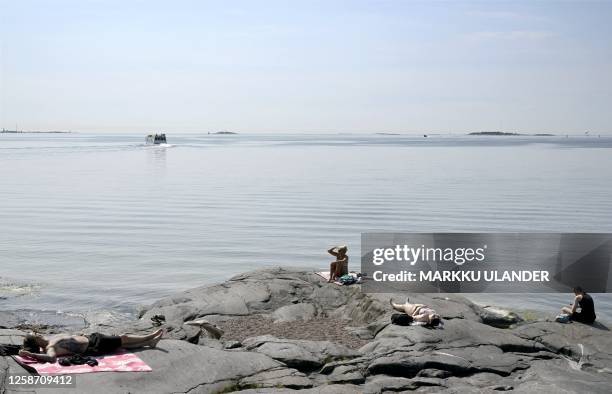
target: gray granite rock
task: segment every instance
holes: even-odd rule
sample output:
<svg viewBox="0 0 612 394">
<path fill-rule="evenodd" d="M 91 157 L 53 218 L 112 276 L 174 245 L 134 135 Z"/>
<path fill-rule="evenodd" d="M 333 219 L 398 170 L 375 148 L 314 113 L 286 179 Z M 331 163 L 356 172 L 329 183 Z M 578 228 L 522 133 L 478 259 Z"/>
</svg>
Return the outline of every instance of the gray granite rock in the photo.
<svg viewBox="0 0 612 394">
<path fill-rule="evenodd" d="M 342 365 L 334 368 L 333 372 L 329 375 L 328 380 L 333 383 L 348 383 L 359 384 L 364 383 L 365 377 L 361 368 L 357 365 Z"/>
<path fill-rule="evenodd" d="M 460 319 L 453 319 L 445 322 L 443 329 L 429 329 L 418 326 L 405 326 L 389 325 L 376 335 L 376 339 L 388 338 L 392 340 L 379 343 L 375 342 L 365 346 L 363 350 L 367 351 L 374 347 L 381 347 L 392 348 L 394 341 L 399 344 L 407 344 L 426 343 L 433 347 L 442 344 L 447 347 L 453 347 L 483 345 L 491 345 L 499 347 L 505 351 L 514 351 L 531 352 L 545 349 L 541 344 L 513 334 L 509 331 L 495 328 L 472 320 Z"/>
<path fill-rule="evenodd" d="M 444 387 L 444 381 L 440 379 L 430 378 L 416 378 L 412 379 L 399 377 L 395 377 L 380 375 L 366 381 L 363 391 L 364 394 L 376 394 L 390 392 L 398 392 L 413 391 L 416 389 L 423 387 L 432 387 L 438 390 L 442 387 Z"/>
<path fill-rule="evenodd" d="M 13 313 L 4 311 L 0 311 L 0 329 L 5 329 L 14 327 L 19 324 L 19 320 L 18 316 Z"/>
<path fill-rule="evenodd" d="M 273 312 L 272 316 L 275 322 L 283 322 L 299 320 L 307 321 L 315 317 L 316 313 L 316 309 L 313 304 L 307 303 L 299 303 L 284 306 L 277 309 Z"/>
<path fill-rule="evenodd" d="M 19 345 L 23 343 L 23 337 L 27 334 L 24 332 L 19 330 L 13 329 L 0 329 L 0 344 L 10 344 Z"/>
<path fill-rule="evenodd" d="M 163 327 L 170 339 L 161 340 L 159 348 L 139 351 L 138 355 L 154 369 L 151 373 L 88 374 L 77 376 L 77 385 L 87 392 L 107 394 L 133 392 L 173 393 L 178 392 L 200 393 L 239 391 L 246 393 L 287 393 L 299 389 L 306 393 L 376 393 L 406 391 L 459 393 L 512 391 L 521 392 L 608 392 L 612 384 L 612 334 L 605 324 L 585 325 L 579 323 L 561 324 L 546 321 L 545 317 L 525 322 L 517 313 L 477 306 L 461 296 L 409 294 L 410 301 L 429 305 L 438 311 L 444 320 L 444 329 L 430 329 L 418 326 L 401 327 L 390 324 L 389 297 L 403 303 L 407 295 L 362 294 L 359 285 L 341 286 L 329 284 L 312 272 L 275 268 L 241 274 L 219 285 L 196 288 L 161 300 L 143 309 L 139 319 L 132 322 L 117 316 L 95 315 L 86 331 L 142 333 Z M 254 314 L 263 315 L 279 322 L 302 321 L 306 324 L 314 317 L 330 316 L 346 322 L 347 334 L 354 333 L 370 342 L 357 350 L 327 341 L 285 339 L 268 336 L 250 337 L 240 343 L 212 338 L 202 330 L 183 323 L 204 318 L 212 323 Z M 11 358 L 0 358 L 0 393 L 8 392 L 5 378 L 8 373 L 25 373 Z M 21 343 L 24 332 L 0 329 L 0 343 Z M 45 389 L 41 393 L 61 392 L 61 390 Z M 5 320 L 10 327 L 10 315 L 1 315 Z"/>
<path fill-rule="evenodd" d="M 499 328 L 508 328 L 517 325 L 524 320 L 517 314 L 511 311 L 500 308 L 497 308 L 489 306 L 483 307 L 475 307 L 476 312 L 478 313 L 483 323 L 484 324 Z"/>
<path fill-rule="evenodd" d="M 328 385 L 324 385 L 307 389 L 301 389 L 299 392 L 303 394 L 362 394 L 363 390 L 362 386 L 347 384 L 332 384 Z M 270 393 L 279 394 L 294 394 L 295 390 L 287 388 L 260 388 L 256 389 L 250 389 L 238 391 L 242 394 L 266 394 Z"/>
<path fill-rule="evenodd" d="M 234 349 L 242 347 L 242 343 L 238 341 L 226 341 L 224 344 L 224 348 L 227 349 Z"/>
<path fill-rule="evenodd" d="M 562 393 L 566 392 L 579 393 L 610 393 L 612 378 L 611 372 L 587 371 L 573 368 L 567 360 L 559 359 L 554 360 L 537 360 L 532 362 L 529 369 L 522 375 L 520 381 L 514 386 L 514 391 L 518 393 Z"/>
<path fill-rule="evenodd" d="M 294 369 L 288 368 L 282 368 L 278 368 L 262 372 L 241 379 L 239 383 L 239 387 L 272 387 L 285 387 L 291 389 L 298 389 L 309 388 L 313 386 L 313 382 L 304 374 Z"/>
<path fill-rule="evenodd" d="M 212 393 L 240 386 L 240 381 L 247 377 L 278 369 L 282 364 L 262 354 L 250 352 L 225 351 L 191 344 L 184 341 L 170 340 L 162 340 L 156 349 L 148 349 L 137 352 L 138 356 L 152 368 L 153 372 L 131 373 L 97 373 L 76 375 L 76 384 L 80 392 L 108 394 L 113 393 L 170 393 L 183 392 Z M 23 374 L 25 371 L 11 359 L 9 359 L 9 372 Z M 65 389 L 44 388 L 39 391 L 45 393 L 66 393 Z"/>
<path fill-rule="evenodd" d="M 320 368 L 328 361 L 339 359 L 349 358 L 358 356 L 357 352 L 344 346 L 325 341 L 294 340 L 288 339 L 280 339 L 270 336 L 261 336 L 259 337 L 249 338 L 242 343 L 247 350 L 264 354 L 289 366 L 302 371 L 311 371 Z"/>
</svg>

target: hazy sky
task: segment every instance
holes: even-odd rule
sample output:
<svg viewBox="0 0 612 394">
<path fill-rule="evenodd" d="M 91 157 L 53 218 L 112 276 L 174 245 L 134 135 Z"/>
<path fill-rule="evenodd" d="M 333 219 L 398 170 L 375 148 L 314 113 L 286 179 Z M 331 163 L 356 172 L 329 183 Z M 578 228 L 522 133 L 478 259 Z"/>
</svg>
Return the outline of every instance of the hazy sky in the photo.
<svg viewBox="0 0 612 394">
<path fill-rule="evenodd" d="M 30 1 L 0 0 L 0 127 L 36 130 L 205 132 L 224 129 L 245 132 L 390 132 L 507 130 L 529 132 L 612 132 L 612 1 L 590 2 L 495 2 L 327 1 L 61 1 Z"/>
</svg>

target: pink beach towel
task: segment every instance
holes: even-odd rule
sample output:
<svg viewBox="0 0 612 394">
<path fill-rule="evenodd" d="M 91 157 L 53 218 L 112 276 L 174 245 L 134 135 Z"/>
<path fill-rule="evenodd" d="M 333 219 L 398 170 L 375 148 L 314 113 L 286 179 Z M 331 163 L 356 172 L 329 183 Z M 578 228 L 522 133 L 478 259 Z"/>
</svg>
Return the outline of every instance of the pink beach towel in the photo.
<svg viewBox="0 0 612 394">
<path fill-rule="evenodd" d="M 53 364 L 49 363 L 40 363 L 32 359 L 18 356 L 13 356 L 14 359 L 27 370 L 38 373 L 40 375 L 51 375 L 74 374 L 101 372 L 149 372 L 153 370 L 135 354 L 122 351 L 112 355 L 95 357 L 98 362 L 97 366 L 91 367 L 86 364 L 80 365 L 62 366 L 57 361 Z"/>
</svg>

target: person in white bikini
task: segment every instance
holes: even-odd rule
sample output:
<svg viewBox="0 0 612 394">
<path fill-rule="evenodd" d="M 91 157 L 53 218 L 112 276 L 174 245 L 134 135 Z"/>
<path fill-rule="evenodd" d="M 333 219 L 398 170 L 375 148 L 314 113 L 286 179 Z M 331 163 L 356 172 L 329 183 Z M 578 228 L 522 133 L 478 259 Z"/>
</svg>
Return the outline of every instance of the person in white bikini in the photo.
<svg viewBox="0 0 612 394">
<path fill-rule="evenodd" d="M 394 303 L 392 299 L 390 299 L 390 303 L 393 309 L 406 314 L 412 317 L 413 321 L 418 322 L 426 323 L 427 326 L 435 327 L 439 325 L 441 321 L 440 315 L 434 310 L 428 306 L 423 304 L 410 304 L 408 298 L 404 304 L 400 304 Z"/>
</svg>

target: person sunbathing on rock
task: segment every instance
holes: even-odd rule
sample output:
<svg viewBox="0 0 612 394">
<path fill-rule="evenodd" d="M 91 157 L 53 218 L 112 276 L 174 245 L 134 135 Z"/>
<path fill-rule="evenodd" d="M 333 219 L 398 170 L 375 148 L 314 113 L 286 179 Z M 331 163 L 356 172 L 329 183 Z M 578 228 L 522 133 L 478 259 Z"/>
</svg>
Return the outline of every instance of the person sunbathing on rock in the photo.
<svg viewBox="0 0 612 394">
<path fill-rule="evenodd" d="M 569 307 L 564 307 L 561 309 L 561 313 L 568 314 L 571 320 L 588 324 L 592 324 L 596 318 L 593 298 L 583 290 L 580 286 L 575 286 L 573 290 L 575 296 L 573 304 Z"/>
<path fill-rule="evenodd" d="M 328 250 L 328 253 L 336 257 L 335 261 L 331 262 L 330 267 L 330 277 L 328 282 L 334 282 L 338 278 L 344 275 L 348 274 L 348 265 L 347 246 L 343 245 L 341 246 L 333 247 Z"/>
<path fill-rule="evenodd" d="M 114 336 L 97 333 L 86 335 L 78 335 L 60 334 L 47 337 L 37 334 L 29 334 L 24 338 L 23 347 L 19 352 L 20 356 L 36 359 L 37 361 L 54 363 L 58 357 L 64 356 L 89 354 L 90 355 L 99 355 L 112 353 L 120 348 L 128 348 L 155 347 L 163 335 L 163 331 L 160 329 L 148 335 L 141 336 L 129 335 Z"/>
<path fill-rule="evenodd" d="M 406 314 L 412 317 L 413 321 L 425 323 L 426 325 L 431 327 L 435 327 L 439 325 L 441 321 L 440 316 L 436 311 L 426 305 L 422 304 L 410 304 L 408 298 L 404 304 L 395 304 L 391 298 L 390 303 L 393 309 Z"/>
</svg>

